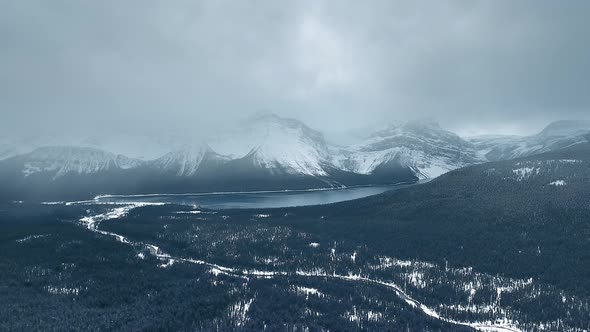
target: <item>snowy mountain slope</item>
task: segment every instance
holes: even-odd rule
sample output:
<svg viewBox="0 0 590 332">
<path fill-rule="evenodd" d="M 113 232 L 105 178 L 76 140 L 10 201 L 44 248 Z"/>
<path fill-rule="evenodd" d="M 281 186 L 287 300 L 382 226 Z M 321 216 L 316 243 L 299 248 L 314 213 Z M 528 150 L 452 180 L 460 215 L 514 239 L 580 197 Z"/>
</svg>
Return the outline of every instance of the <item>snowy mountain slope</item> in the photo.
<svg viewBox="0 0 590 332">
<path fill-rule="evenodd" d="M 147 135 L 116 134 L 112 135 L 89 137 L 78 137 L 72 136 L 25 138 L 0 141 L 0 161 L 12 158 L 25 156 L 33 159 L 22 172 L 29 175 L 59 168 L 58 177 L 70 171 L 74 165 L 80 165 L 76 173 L 87 174 L 103 171 L 110 165 L 120 166 L 122 169 L 140 166 L 148 166 L 161 167 L 163 171 L 177 172 L 181 175 L 192 175 L 191 162 L 195 168 L 199 161 L 198 153 L 199 147 L 194 148 L 191 139 L 166 135 Z M 35 165 L 46 165 L 41 167 Z"/>
<path fill-rule="evenodd" d="M 214 152 L 207 144 L 203 143 L 204 144 L 192 145 L 186 145 L 178 150 L 170 152 L 150 163 L 150 166 L 162 172 L 167 172 L 172 173 L 178 176 L 187 177 L 196 175 L 203 163 L 214 160 L 220 162 L 226 162 L 230 159 Z"/>
<path fill-rule="evenodd" d="M 323 188 L 415 181 L 421 179 L 431 179 L 454 169 L 487 161 L 510 159 L 558 149 L 590 141 L 590 124 L 582 122 L 559 122 L 551 124 L 540 133 L 529 137 L 501 136 L 472 138 L 467 141 L 431 122 L 410 122 L 390 126 L 371 135 L 359 144 L 346 147 L 328 144 L 321 133 L 294 119 L 283 118 L 273 114 L 262 113 L 243 122 L 232 131 L 206 141 L 167 135 L 137 136 L 121 134 L 91 138 L 63 138 L 56 137 L 14 140 L 0 139 L 0 173 L 6 179 L 19 178 L 14 187 L 22 187 L 21 193 L 37 191 L 34 186 L 57 187 L 46 192 L 68 191 L 68 175 L 77 175 L 78 186 L 77 191 L 85 195 L 99 188 L 103 193 L 126 192 L 138 193 L 151 192 L 179 192 L 271 190 Z M 61 183 L 51 184 L 59 178 Z"/>
<path fill-rule="evenodd" d="M 245 121 L 233 134 L 210 141 L 209 143 L 213 150 L 220 154 L 230 156 L 234 159 L 245 158 L 252 161 L 255 166 L 275 172 L 283 170 L 290 174 L 299 174 L 311 176 L 327 176 L 326 166 L 329 162 L 329 150 L 322 134 L 308 127 L 299 120 L 284 118 L 268 113 L 262 113 Z"/>
<path fill-rule="evenodd" d="M 436 123 L 428 122 L 410 122 L 400 125 L 392 125 L 387 128 L 372 135 L 362 144 L 348 148 L 341 149 L 334 155 L 334 163 L 342 169 L 361 174 L 370 174 L 380 167 L 387 164 L 396 164 L 401 167 L 408 167 L 413 170 L 418 178 L 423 179 L 433 178 L 454 169 L 483 161 L 478 156 L 472 144 L 462 139 L 458 136 L 441 128 Z"/>
<path fill-rule="evenodd" d="M 48 174 L 54 179 L 58 178 L 70 173 L 81 174 L 91 174 L 116 169 L 130 169 L 138 167 L 142 165 L 141 161 L 129 158 L 125 156 L 112 154 L 98 149 L 66 146 L 56 146 L 39 148 L 28 154 L 23 155 L 18 158 L 22 161 L 22 173 L 25 178 L 37 173 Z"/>
<path fill-rule="evenodd" d="M 111 163 L 113 156 L 127 156 L 129 160 L 144 161 L 146 165 L 167 173 L 174 173 L 179 176 L 194 176 L 205 157 L 214 159 L 218 162 L 243 159 L 249 161 L 252 167 L 268 170 L 270 174 L 284 174 L 315 176 L 327 176 L 326 165 L 329 165 L 329 150 L 322 134 L 308 127 L 298 120 L 282 118 L 276 115 L 264 113 L 251 118 L 240 124 L 236 130 L 209 141 L 213 148 L 204 143 L 196 143 L 190 138 L 163 136 L 143 136 L 119 134 L 96 137 L 47 139 L 41 138 L 35 140 L 25 139 L 18 141 L 4 141 L 0 146 L 0 160 L 30 153 L 36 149 L 43 148 L 43 162 L 38 161 L 30 163 L 25 172 L 29 174 L 50 169 L 60 169 L 59 175 L 69 171 L 73 164 L 81 165 L 81 172 L 99 171 Z M 47 145 L 78 147 L 79 151 L 66 153 L 58 149 L 47 149 Z M 83 151 L 103 151 L 102 156 L 96 153 L 91 157 L 80 155 Z M 38 164 L 46 165 L 41 167 L 33 166 Z"/>
<path fill-rule="evenodd" d="M 492 161 L 513 159 L 556 150 L 583 143 L 588 142 L 587 134 L 590 134 L 590 122 L 586 121 L 558 121 L 550 124 L 538 134 L 530 136 L 489 136 L 473 137 L 468 139 L 476 148 L 479 154 L 487 160 Z"/>
<path fill-rule="evenodd" d="M 221 163 L 241 160 L 240 167 L 250 167 L 263 170 L 269 175 L 298 175 L 316 177 L 329 177 L 335 170 L 368 176 L 379 170 L 383 175 L 387 169 L 394 169 L 396 174 L 399 169 L 411 169 L 418 178 L 433 178 L 449 170 L 480 161 L 473 155 L 472 146 L 454 134 L 442 129 L 436 124 L 424 122 L 412 122 L 401 125 L 395 125 L 371 135 L 364 143 L 350 147 L 336 147 L 328 144 L 321 133 L 308 127 L 299 120 L 283 118 L 271 113 L 260 113 L 242 122 L 232 131 L 198 144 L 187 138 L 164 136 L 143 136 L 119 134 L 79 139 L 64 139 L 51 141 L 74 143 L 56 145 L 67 145 L 104 151 L 102 164 L 108 164 L 114 155 L 123 155 L 133 160 L 140 160 L 153 169 L 183 177 L 197 175 L 199 167 L 206 157 Z M 0 145 L 0 155 L 10 157 L 43 145 L 37 141 L 27 143 Z M 53 168 L 57 168 L 56 163 L 61 160 L 64 164 L 62 169 L 67 170 L 71 164 L 59 151 L 55 151 Z M 36 172 L 38 168 L 30 167 L 25 171 L 29 174 Z M 52 159 L 47 154 L 44 159 Z M 94 163 L 99 164 L 94 155 Z"/>
</svg>

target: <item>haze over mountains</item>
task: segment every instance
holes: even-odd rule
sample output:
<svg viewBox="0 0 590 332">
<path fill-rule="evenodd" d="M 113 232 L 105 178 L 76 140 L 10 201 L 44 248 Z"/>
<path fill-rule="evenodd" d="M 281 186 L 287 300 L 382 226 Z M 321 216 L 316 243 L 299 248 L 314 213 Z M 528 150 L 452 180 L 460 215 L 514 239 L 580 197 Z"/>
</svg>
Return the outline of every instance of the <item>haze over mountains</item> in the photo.
<svg viewBox="0 0 590 332">
<path fill-rule="evenodd" d="M 489 161 L 512 159 L 555 150 L 586 142 L 585 134 L 590 130 L 590 121 L 569 121 L 557 121 L 550 124 L 536 135 L 520 137 L 520 136 L 487 136 L 469 138 L 469 141 L 474 144 L 478 151 Z"/>
<path fill-rule="evenodd" d="M 102 193 L 188 192 L 266 190 L 329 188 L 357 185 L 384 184 L 431 179 L 454 169 L 482 162 L 511 159 L 549 151 L 587 142 L 586 134 L 590 131 L 590 123 L 581 121 L 561 121 L 550 124 L 539 134 L 527 137 L 505 136 L 492 136 L 464 138 L 442 128 L 436 122 L 416 121 L 390 125 L 385 129 L 376 131 L 361 142 L 350 146 L 341 146 L 327 141 L 322 133 L 310 128 L 300 121 L 281 117 L 271 113 L 260 113 L 239 124 L 234 132 L 222 133 L 205 141 L 169 136 L 110 135 L 102 137 L 70 138 L 60 137 L 5 141 L 0 144 L 0 176 L 13 185 L 9 197 L 16 198 L 28 197 L 27 192 L 43 193 L 45 188 L 54 194 L 59 190 L 86 196 Z M 73 192 L 69 186 L 79 187 Z"/>
</svg>

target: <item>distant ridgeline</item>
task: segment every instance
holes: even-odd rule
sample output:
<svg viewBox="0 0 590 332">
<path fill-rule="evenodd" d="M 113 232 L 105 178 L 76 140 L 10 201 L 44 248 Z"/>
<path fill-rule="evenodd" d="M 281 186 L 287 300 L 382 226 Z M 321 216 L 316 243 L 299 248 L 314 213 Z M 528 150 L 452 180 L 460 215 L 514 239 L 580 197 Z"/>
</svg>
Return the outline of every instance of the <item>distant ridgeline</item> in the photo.
<svg viewBox="0 0 590 332">
<path fill-rule="evenodd" d="M 421 179 L 432 179 L 451 170 L 485 162 L 512 159 L 561 149 L 589 142 L 590 123 L 564 121 L 553 123 L 536 135 L 525 137 L 499 136 L 464 139 L 432 122 L 411 122 L 399 125 L 392 125 L 371 135 L 359 144 L 345 147 L 328 143 L 320 132 L 313 130 L 298 120 L 282 118 L 273 114 L 263 114 L 248 120 L 232 135 L 221 139 L 193 144 L 190 140 L 138 137 L 107 137 L 70 141 L 44 139 L 0 142 L 0 201 L 88 199 L 101 194 L 190 193 L 205 192 L 332 188 L 347 186 L 390 184 L 402 182 L 414 182 Z M 523 177 L 528 175 L 528 168 L 523 166 Z"/>
<path fill-rule="evenodd" d="M 414 182 L 419 180 L 408 167 L 393 167 L 371 174 L 358 174 L 332 168 L 324 175 L 294 174 L 279 166 L 270 169 L 257 167 L 244 159 L 219 162 L 214 160 L 203 161 L 198 173 L 188 176 L 180 176 L 176 173 L 156 168 L 151 165 L 143 165 L 127 169 L 116 166 L 114 161 L 105 164 L 103 169 L 91 172 L 68 171 L 57 176 L 58 171 L 36 172 L 24 175 L 22 170 L 31 167 L 26 155 L 0 162 L 0 181 L 3 185 L 0 189 L 0 200 L 8 201 L 19 200 L 66 200 L 89 199 L 101 194 L 181 193 L 253 191 L 299 189 L 336 188 L 347 186 L 381 184 L 390 184 L 402 182 Z"/>
</svg>

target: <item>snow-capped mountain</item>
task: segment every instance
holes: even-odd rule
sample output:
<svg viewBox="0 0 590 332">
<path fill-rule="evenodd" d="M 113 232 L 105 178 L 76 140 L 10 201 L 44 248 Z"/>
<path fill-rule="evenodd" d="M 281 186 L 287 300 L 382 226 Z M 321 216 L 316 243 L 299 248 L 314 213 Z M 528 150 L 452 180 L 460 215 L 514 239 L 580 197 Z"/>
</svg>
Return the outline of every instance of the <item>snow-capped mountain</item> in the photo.
<svg viewBox="0 0 590 332">
<path fill-rule="evenodd" d="M 22 173 L 24 177 L 28 177 L 34 174 L 45 174 L 49 175 L 54 179 L 58 178 L 70 173 L 79 174 L 92 174 L 117 169 L 123 170 L 135 168 L 141 166 L 142 162 L 138 160 L 92 148 L 64 146 L 36 148 L 33 152 L 17 157 L 22 163 Z"/>
<path fill-rule="evenodd" d="M 412 122 L 401 125 L 393 125 L 372 135 L 361 144 L 350 147 L 339 147 L 328 144 L 321 133 L 307 126 L 299 120 L 283 118 L 271 113 L 260 113 L 240 123 L 235 129 L 200 144 L 186 138 L 170 137 L 119 135 L 78 139 L 60 140 L 64 142 L 74 142 L 67 145 L 77 147 L 80 151 L 65 154 L 60 150 L 46 149 L 44 159 L 53 160 L 51 168 L 60 168 L 55 177 L 61 177 L 69 171 L 88 174 L 105 170 L 95 165 L 112 165 L 113 156 L 127 156 L 131 167 L 145 166 L 163 173 L 186 177 L 197 176 L 204 161 L 213 161 L 218 165 L 233 163 L 242 170 L 246 168 L 259 169 L 270 176 L 279 175 L 330 177 L 333 172 L 344 172 L 366 176 L 377 174 L 385 174 L 390 170 L 410 169 L 417 178 L 432 178 L 453 169 L 478 162 L 471 145 L 454 134 L 440 128 L 437 124 L 425 122 Z M 10 145 L 1 150 L 8 156 L 43 145 L 35 141 L 9 150 Z M 22 171 L 29 175 L 44 170 L 48 167 L 28 167 Z M 90 158 L 88 151 L 95 151 Z M 71 165 L 82 165 L 80 169 Z"/>
<path fill-rule="evenodd" d="M 327 176 L 330 163 L 329 149 L 321 133 L 310 128 L 298 120 L 284 118 L 268 113 L 261 113 L 241 123 L 232 131 L 219 133 L 219 136 L 206 142 L 197 142 L 193 139 L 184 137 L 124 135 L 120 134 L 81 138 L 51 138 L 25 139 L 17 141 L 1 141 L 0 146 L 0 156 L 3 160 L 37 151 L 35 155 L 42 153 L 43 162 L 37 161 L 27 165 L 52 164 L 44 167 L 31 166 L 22 171 L 29 175 L 49 169 L 59 169 L 55 177 L 61 177 L 68 172 L 85 173 L 99 172 L 112 163 L 114 156 L 125 156 L 134 161 L 131 166 L 144 165 L 162 172 L 186 177 L 196 175 L 201 164 L 207 160 L 213 160 L 218 163 L 240 160 L 252 167 L 266 170 L 270 174 L 283 174 L 314 176 Z M 44 141 L 57 146 L 66 146 L 78 149 L 65 152 L 61 149 L 48 149 Z M 73 165 L 80 165 L 80 169 Z"/>
<path fill-rule="evenodd" d="M 342 169 L 361 174 L 370 174 L 382 168 L 395 166 L 400 167 L 407 167 L 413 170 L 418 178 L 423 179 L 433 178 L 454 169 L 483 161 L 477 156 L 474 146 L 453 133 L 443 129 L 436 123 L 425 121 L 414 121 L 403 124 L 392 124 L 387 129 L 379 131 L 370 136 L 366 141 L 359 145 L 348 148 L 339 149 L 339 153 L 334 156 L 335 164 Z"/>
<path fill-rule="evenodd" d="M 505 160 L 518 158 L 551 151 L 583 143 L 588 142 L 588 134 L 590 134 L 590 121 L 558 121 L 550 124 L 539 133 L 531 136 L 483 136 L 470 138 L 469 141 L 474 144 L 478 151 L 479 155 L 490 161 Z"/>
<path fill-rule="evenodd" d="M 310 128 L 299 120 L 284 118 L 268 113 L 262 113 L 246 120 L 230 131 L 220 131 L 217 137 L 206 140 L 166 135 L 137 136 L 121 134 L 88 138 L 68 138 L 58 137 L 14 140 L 0 139 L 0 180 L 13 185 L 12 195 L 24 197 L 30 193 L 43 194 L 38 188 L 44 187 L 49 196 L 67 191 L 82 195 L 105 193 L 188 192 L 305 189 L 402 182 L 434 178 L 453 169 L 488 161 L 510 159 L 559 149 L 590 141 L 590 123 L 565 121 L 553 123 L 536 135 L 528 137 L 502 136 L 464 139 L 432 122 L 418 121 L 392 125 L 369 136 L 361 143 L 351 146 L 338 146 L 328 143 L 320 132 Z"/>
<path fill-rule="evenodd" d="M 178 176 L 186 177 L 196 175 L 203 164 L 207 162 L 215 161 L 221 163 L 226 162 L 230 159 L 214 152 L 207 144 L 203 143 L 202 144 L 192 145 L 186 145 L 178 150 L 170 152 L 159 158 L 151 162 L 150 166 L 155 169 L 165 172 L 169 172 Z"/>
<path fill-rule="evenodd" d="M 319 132 L 310 128 L 300 121 L 293 119 L 283 118 L 271 113 L 260 113 L 255 116 L 243 122 L 235 132 L 210 142 L 212 149 L 218 153 L 229 156 L 233 159 L 244 158 L 252 162 L 253 166 L 268 170 L 272 173 L 283 172 L 290 174 L 316 176 L 328 176 L 326 165 L 329 165 L 329 149 L 323 135 Z"/>
</svg>

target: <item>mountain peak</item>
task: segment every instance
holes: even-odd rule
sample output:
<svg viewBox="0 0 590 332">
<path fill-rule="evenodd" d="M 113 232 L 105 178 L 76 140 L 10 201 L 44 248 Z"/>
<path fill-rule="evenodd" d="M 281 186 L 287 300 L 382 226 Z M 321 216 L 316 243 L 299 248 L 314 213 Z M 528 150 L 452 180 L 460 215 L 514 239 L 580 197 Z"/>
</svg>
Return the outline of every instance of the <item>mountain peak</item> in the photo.
<svg viewBox="0 0 590 332">
<path fill-rule="evenodd" d="M 179 176 L 190 176 L 195 175 L 204 160 L 218 158 L 224 158 L 212 150 L 208 144 L 203 142 L 195 145 L 187 144 L 177 150 L 167 154 L 155 161 L 156 165 L 162 169 L 175 172 Z"/>
</svg>

